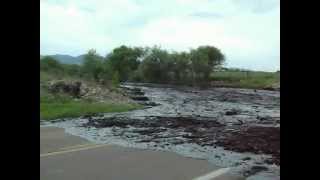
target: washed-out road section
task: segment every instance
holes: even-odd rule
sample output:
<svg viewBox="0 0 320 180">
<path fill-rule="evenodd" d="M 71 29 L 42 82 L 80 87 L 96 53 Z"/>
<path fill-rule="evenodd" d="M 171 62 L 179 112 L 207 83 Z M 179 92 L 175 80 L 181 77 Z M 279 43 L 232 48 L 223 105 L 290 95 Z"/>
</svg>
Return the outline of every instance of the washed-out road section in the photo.
<svg viewBox="0 0 320 180">
<path fill-rule="evenodd" d="M 150 108 L 121 113 L 111 113 L 88 116 L 72 119 L 63 119 L 50 123 L 43 123 L 42 127 L 48 125 L 63 128 L 70 134 L 84 138 L 93 143 L 119 145 L 123 147 L 140 149 L 145 152 L 146 150 L 174 152 L 187 157 L 206 160 L 211 164 L 218 167 L 230 168 L 230 173 L 245 177 L 249 180 L 269 180 L 280 179 L 280 92 L 259 90 L 223 88 L 211 88 L 203 89 L 177 86 L 169 87 L 161 85 L 143 84 L 124 84 L 121 88 L 133 99 L 140 102 Z"/>
</svg>

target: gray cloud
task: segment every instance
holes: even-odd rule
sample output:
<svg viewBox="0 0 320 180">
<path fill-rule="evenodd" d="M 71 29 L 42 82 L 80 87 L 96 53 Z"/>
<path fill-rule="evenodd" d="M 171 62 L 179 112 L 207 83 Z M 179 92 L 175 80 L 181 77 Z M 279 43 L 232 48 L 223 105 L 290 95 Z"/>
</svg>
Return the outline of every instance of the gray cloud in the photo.
<svg viewBox="0 0 320 180">
<path fill-rule="evenodd" d="M 212 1 L 206 0 L 150 0 L 146 1 L 136 0 L 92 0 L 88 1 L 70 0 L 41 0 L 40 5 L 40 45 L 42 54 L 50 54 L 63 53 L 73 55 L 79 55 L 91 48 L 96 48 L 99 53 L 104 55 L 117 46 L 124 44 L 138 46 L 145 46 L 160 45 L 164 48 L 180 51 L 206 44 L 217 46 L 227 55 L 227 66 L 247 68 L 262 70 L 277 70 L 280 66 L 280 12 L 278 0 L 216 0 Z"/>
</svg>

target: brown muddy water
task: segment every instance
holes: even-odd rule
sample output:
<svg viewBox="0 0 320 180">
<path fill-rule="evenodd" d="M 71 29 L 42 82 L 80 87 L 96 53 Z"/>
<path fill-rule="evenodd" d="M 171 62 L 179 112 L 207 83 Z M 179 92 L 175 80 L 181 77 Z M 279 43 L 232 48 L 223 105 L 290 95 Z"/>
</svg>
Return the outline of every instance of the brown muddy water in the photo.
<svg viewBox="0 0 320 180">
<path fill-rule="evenodd" d="M 122 88 L 125 94 L 140 103 L 146 105 L 145 109 L 138 110 L 122 113 L 111 113 L 68 120 L 61 120 L 51 123 L 44 124 L 41 126 L 55 126 L 65 128 L 67 132 L 87 139 L 93 142 L 115 144 L 124 146 L 162 151 L 171 151 L 188 157 L 205 159 L 214 164 L 223 167 L 231 167 L 233 173 L 252 179 L 280 179 L 280 92 L 273 91 L 227 88 L 214 88 L 204 89 L 146 84 L 123 84 Z"/>
</svg>

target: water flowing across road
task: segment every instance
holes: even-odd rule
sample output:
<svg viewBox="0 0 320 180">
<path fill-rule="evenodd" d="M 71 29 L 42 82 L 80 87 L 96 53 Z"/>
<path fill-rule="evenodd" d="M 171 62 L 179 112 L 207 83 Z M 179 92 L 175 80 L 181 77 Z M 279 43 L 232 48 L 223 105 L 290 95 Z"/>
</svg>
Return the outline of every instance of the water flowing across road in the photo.
<svg viewBox="0 0 320 180">
<path fill-rule="evenodd" d="M 232 173 L 240 174 L 251 179 L 280 179 L 280 92 L 273 91 L 227 88 L 214 88 L 202 89 L 187 87 L 153 85 L 148 84 L 122 84 L 124 90 L 145 98 L 140 99 L 149 101 L 145 104 L 152 104 L 152 106 L 143 109 L 122 113 L 108 113 L 100 116 L 86 117 L 68 120 L 60 120 L 56 122 L 44 124 L 41 126 L 53 126 L 65 128 L 68 133 L 82 137 L 94 142 L 101 143 L 115 144 L 123 146 L 164 151 L 172 151 L 188 157 L 205 159 L 214 164 L 223 167 L 230 167 Z"/>
</svg>

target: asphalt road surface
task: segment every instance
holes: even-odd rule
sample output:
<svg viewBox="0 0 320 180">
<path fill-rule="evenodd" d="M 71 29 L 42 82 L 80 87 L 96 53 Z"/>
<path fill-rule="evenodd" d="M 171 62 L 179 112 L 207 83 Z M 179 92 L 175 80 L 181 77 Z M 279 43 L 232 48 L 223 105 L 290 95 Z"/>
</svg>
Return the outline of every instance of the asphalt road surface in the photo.
<svg viewBox="0 0 320 180">
<path fill-rule="evenodd" d="M 228 168 L 217 167 L 204 160 L 194 159 L 185 157 L 169 152 L 163 152 L 122 147 L 113 145 L 103 144 L 93 144 L 84 139 L 65 133 L 63 129 L 52 127 L 40 127 L 40 178 L 44 180 L 194 180 L 239 180 L 244 178 L 238 177 L 228 174 Z"/>
</svg>

